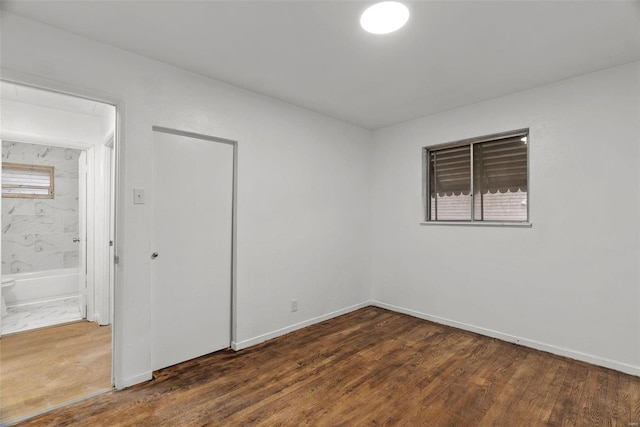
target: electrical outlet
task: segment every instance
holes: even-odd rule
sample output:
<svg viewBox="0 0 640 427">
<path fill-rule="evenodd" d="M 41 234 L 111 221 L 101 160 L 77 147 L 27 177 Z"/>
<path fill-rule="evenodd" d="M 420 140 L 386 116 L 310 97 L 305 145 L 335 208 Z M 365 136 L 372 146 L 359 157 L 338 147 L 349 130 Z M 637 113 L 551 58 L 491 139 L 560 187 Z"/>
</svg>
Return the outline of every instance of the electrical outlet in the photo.
<svg viewBox="0 0 640 427">
<path fill-rule="evenodd" d="M 297 312 L 298 310 L 298 300 L 296 299 L 292 299 L 291 302 L 291 312 Z"/>
</svg>

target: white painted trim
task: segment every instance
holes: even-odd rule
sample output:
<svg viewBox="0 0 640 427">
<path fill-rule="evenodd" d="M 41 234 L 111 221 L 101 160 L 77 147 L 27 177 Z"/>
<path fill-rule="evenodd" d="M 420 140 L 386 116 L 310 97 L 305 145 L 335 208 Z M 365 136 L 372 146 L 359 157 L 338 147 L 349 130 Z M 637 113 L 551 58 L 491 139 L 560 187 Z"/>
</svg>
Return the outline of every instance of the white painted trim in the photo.
<svg viewBox="0 0 640 427">
<path fill-rule="evenodd" d="M 617 361 L 588 354 L 581 352 L 507 334 L 497 331 L 460 322 L 374 300 L 370 300 L 279 329 L 271 332 L 238 342 L 232 341 L 231 348 L 236 351 L 242 350 L 269 340 L 320 322 L 369 306 L 377 307 L 429 321 L 476 333 L 520 345 L 600 366 L 640 377 L 640 367 Z M 152 371 L 129 378 L 120 383 L 116 383 L 116 389 L 123 389 L 152 379 Z"/>
<path fill-rule="evenodd" d="M 94 242 L 93 249 L 94 253 L 93 274 L 93 286 L 94 308 L 93 314 L 94 321 L 101 325 L 107 325 L 111 323 L 110 318 L 110 273 L 112 265 L 112 259 L 109 254 L 110 226 L 111 183 L 109 166 L 111 153 L 111 149 L 104 146 L 96 146 L 94 156 L 94 189 L 93 193 L 94 197 L 93 208 L 93 236 Z"/>
<path fill-rule="evenodd" d="M 427 221 L 429 222 L 422 221 L 419 225 L 426 226 L 470 226 L 493 227 L 503 227 L 526 228 L 532 228 L 532 223 L 528 222 L 501 222 L 479 221 Z"/>
<path fill-rule="evenodd" d="M 121 390 L 131 386 L 139 384 L 153 379 L 153 375 L 152 371 L 148 371 L 141 374 L 131 377 L 125 379 L 121 381 L 116 381 L 115 387 L 117 390 Z"/>
<path fill-rule="evenodd" d="M 378 301 L 372 300 L 371 305 L 381 308 L 441 324 L 499 339 L 504 341 L 547 352 L 596 365 L 616 370 L 625 373 L 637 376 L 640 376 L 640 366 L 636 366 L 622 362 L 589 354 L 578 351 L 508 334 L 477 326 L 448 319 L 385 303 Z"/>
<path fill-rule="evenodd" d="M 335 311 L 288 326 L 262 335 L 238 342 L 232 341 L 231 346 L 233 350 L 238 351 L 261 343 L 269 340 L 289 333 L 299 329 L 351 312 L 371 305 L 371 301 L 366 301 L 361 303 Z"/>
<path fill-rule="evenodd" d="M 26 135 L 8 131 L 3 129 L 4 130 L 0 130 L 1 139 L 8 141 L 14 141 L 26 143 L 69 148 L 81 150 L 85 150 L 91 145 L 85 142 L 52 137 L 45 137 L 34 135 Z"/>
<path fill-rule="evenodd" d="M 80 240 L 78 248 L 79 254 L 80 285 L 79 290 L 81 297 L 81 312 L 83 317 L 90 321 L 94 321 L 93 293 L 94 289 L 93 276 L 92 271 L 94 267 L 92 249 L 94 244 L 93 237 L 94 218 L 91 206 L 93 206 L 95 199 L 92 191 L 94 174 L 93 167 L 93 151 L 92 147 L 87 147 L 80 152 L 79 165 L 79 207 L 78 211 L 79 223 L 79 227 L 78 236 Z"/>
</svg>

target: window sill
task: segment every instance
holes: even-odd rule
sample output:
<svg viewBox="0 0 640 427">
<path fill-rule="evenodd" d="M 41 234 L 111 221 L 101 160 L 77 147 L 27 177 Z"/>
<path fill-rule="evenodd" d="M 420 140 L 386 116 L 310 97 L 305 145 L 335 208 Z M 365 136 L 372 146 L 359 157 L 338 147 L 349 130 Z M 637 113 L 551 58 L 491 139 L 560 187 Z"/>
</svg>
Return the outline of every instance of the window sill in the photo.
<svg viewBox="0 0 640 427">
<path fill-rule="evenodd" d="M 499 222 L 477 221 L 430 221 L 428 222 L 421 222 L 420 225 L 433 226 L 470 226 L 493 227 L 501 227 L 524 228 L 532 228 L 532 223 L 516 222 Z"/>
</svg>

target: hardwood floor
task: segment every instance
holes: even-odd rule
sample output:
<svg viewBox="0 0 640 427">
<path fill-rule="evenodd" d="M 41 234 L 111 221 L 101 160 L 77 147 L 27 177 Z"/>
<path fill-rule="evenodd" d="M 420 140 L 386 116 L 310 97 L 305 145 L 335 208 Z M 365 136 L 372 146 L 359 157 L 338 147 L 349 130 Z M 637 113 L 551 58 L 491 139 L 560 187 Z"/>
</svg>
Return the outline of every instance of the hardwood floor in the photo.
<svg viewBox="0 0 640 427">
<path fill-rule="evenodd" d="M 640 420 L 640 378 L 376 308 L 368 307 L 236 353 L 228 349 L 158 371 L 154 380 L 122 391 L 111 392 L 44 415 L 21 424 L 25 426 L 79 425 L 84 426 L 236 426 L 240 425 L 291 426 L 307 425 L 320 426 L 404 425 L 409 426 L 635 426 Z"/>
<path fill-rule="evenodd" d="M 4 422 L 97 392 L 111 387 L 111 328 L 84 321 L 59 326 L 41 329 L 0 337 L 0 425 Z"/>
</svg>

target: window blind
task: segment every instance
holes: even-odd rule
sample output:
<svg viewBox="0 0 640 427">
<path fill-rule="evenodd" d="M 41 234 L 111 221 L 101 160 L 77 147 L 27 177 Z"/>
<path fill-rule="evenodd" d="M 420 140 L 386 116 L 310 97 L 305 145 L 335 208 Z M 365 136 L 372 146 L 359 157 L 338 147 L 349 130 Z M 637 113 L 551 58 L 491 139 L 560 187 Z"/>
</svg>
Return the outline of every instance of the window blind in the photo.
<svg viewBox="0 0 640 427">
<path fill-rule="evenodd" d="M 528 133 L 524 132 L 493 138 L 484 138 L 480 141 L 463 144 L 458 143 L 453 146 L 427 150 L 428 160 L 428 176 L 429 202 L 428 221 L 471 221 L 473 216 L 473 221 L 528 221 L 527 199 L 528 183 L 528 168 L 527 141 Z"/>
<path fill-rule="evenodd" d="M 471 158 L 469 145 L 447 149 L 443 149 L 430 152 L 431 162 L 430 172 L 431 176 L 432 220 L 471 220 L 471 177 L 470 162 Z"/>
<path fill-rule="evenodd" d="M 3 163 L 2 168 L 2 197 L 9 197 L 36 198 L 53 198 L 54 168 L 50 166 L 30 165 L 7 163 Z"/>
</svg>

